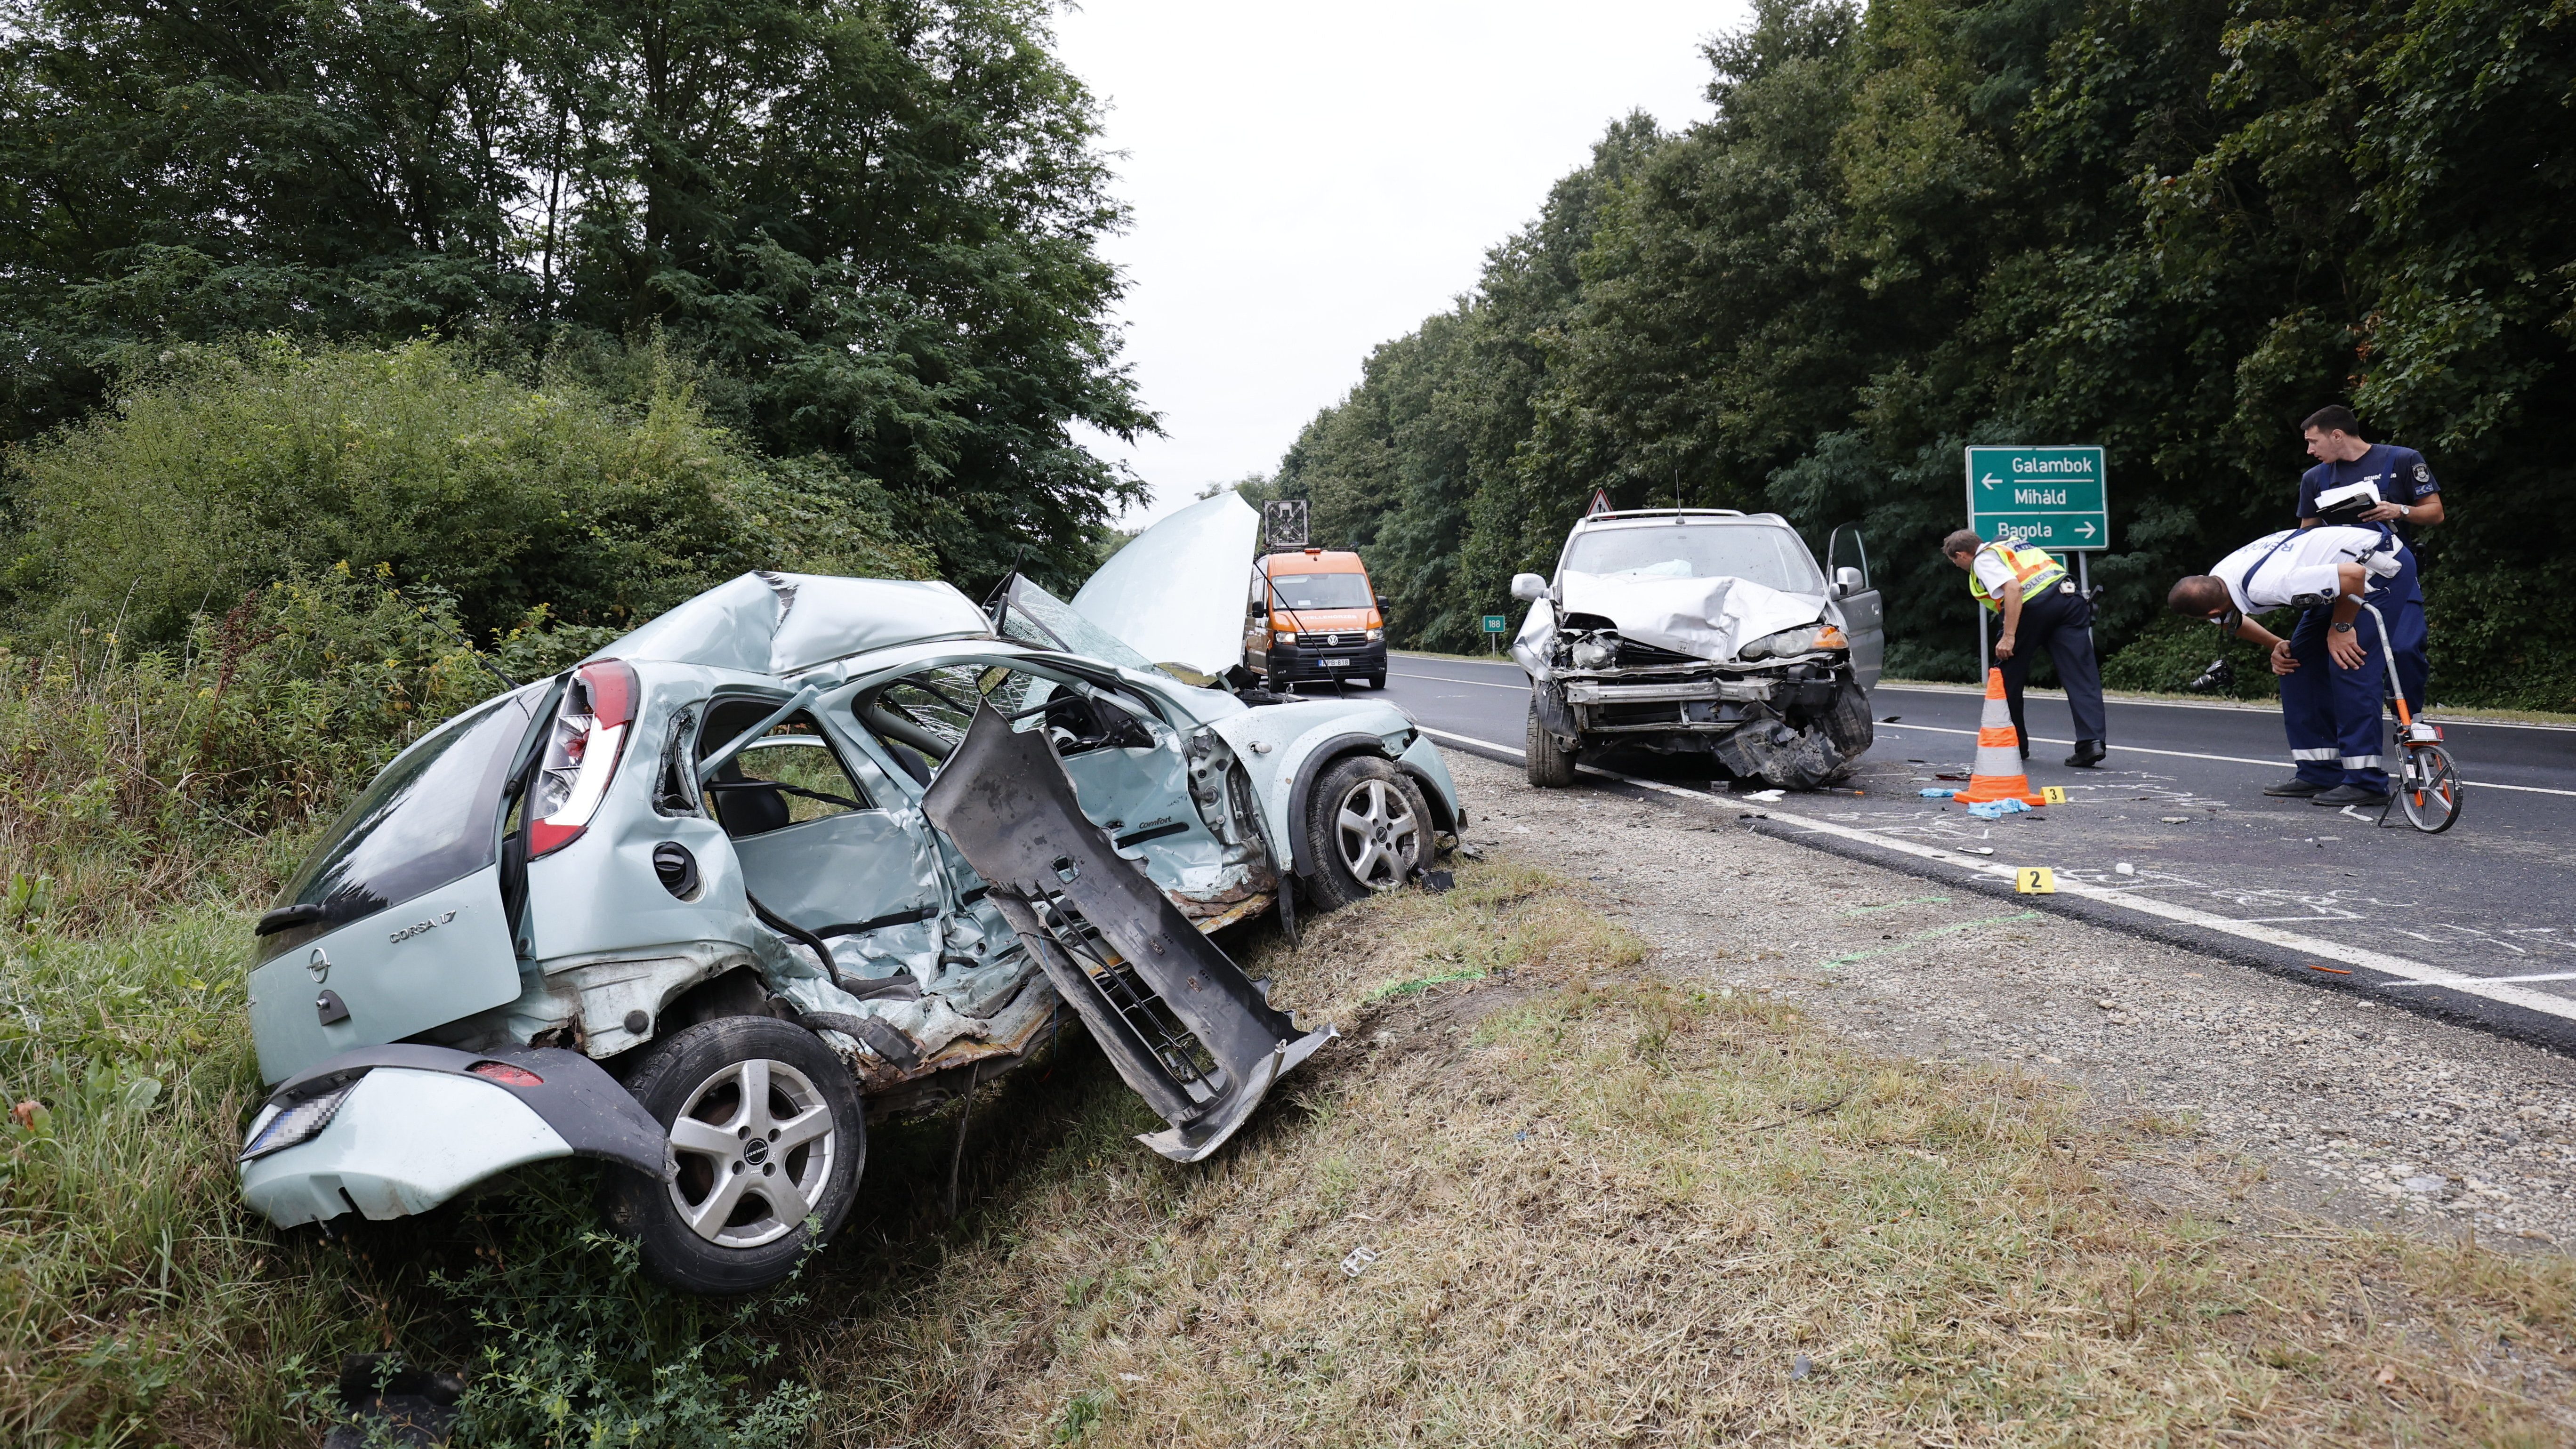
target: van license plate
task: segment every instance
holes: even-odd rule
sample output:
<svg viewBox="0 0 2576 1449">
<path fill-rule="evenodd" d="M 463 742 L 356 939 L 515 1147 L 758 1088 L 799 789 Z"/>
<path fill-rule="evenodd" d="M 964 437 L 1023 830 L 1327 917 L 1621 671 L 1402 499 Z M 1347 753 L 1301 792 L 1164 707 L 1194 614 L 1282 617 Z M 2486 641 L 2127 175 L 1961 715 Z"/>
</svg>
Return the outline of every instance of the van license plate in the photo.
<svg viewBox="0 0 2576 1449">
<path fill-rule="evenodd" d="M 1345 658 L 1328 658 L 1323 661 L 1328 668 L 1345 668 L 1350 666 L 1352 660 Z"/>
</svg>

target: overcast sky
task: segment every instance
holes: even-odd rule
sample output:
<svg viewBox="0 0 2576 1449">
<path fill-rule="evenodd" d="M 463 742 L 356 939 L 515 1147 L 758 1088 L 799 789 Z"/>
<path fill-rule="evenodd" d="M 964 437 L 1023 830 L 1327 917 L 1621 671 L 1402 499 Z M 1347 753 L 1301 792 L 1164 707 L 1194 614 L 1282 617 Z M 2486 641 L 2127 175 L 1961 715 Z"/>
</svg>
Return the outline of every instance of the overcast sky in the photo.
<svg viewBox="0 0 2576 1449">
<path fill-rule="evenodd" d="M 1742 1 L 1598 0 L 1582 5 L 1505 0 L 1320 0 L 1262 5 L 1206 0 L 1093 0 L 1057 15 L 1061 56 L 1103 99 L 1119 194 L 1134 208 L 1133 228 L 1106 246 L 1130 280 L 1121 320 L 1144 403 L 1162 416 L 1166 438 L 1096 444 L 1155 485 L 1156 505 L 1128 521 L 1143 522 L 1187 501 L 1205 483 L 1273 469 L 1302 424 L 1353 386 L 1369 348 L 1406 333 L 1474 285 L 1487 249 L 1533 218 L 1551 182 L 1579 165 L 1612 119 L 1642 108 L 1669 130 L 1709 116 L 1700 40 L 1743 23 Z"/>
</svg>

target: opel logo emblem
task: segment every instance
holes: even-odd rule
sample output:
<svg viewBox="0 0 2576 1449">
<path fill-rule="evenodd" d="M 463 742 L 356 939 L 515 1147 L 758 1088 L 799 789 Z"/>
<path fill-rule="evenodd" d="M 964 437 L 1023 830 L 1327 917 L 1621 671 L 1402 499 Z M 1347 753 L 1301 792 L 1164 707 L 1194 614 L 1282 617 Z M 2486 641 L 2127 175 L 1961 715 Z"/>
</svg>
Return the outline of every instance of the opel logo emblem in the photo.
<svg viewBox="0 0 2576 1449">
<path fill-rule="evenodd" d="M 312 981 L 320 983 L 326 980 L 332 964 L 323 948 L 317 946 L 310 952 L 306 968 Z"/>
</svg>

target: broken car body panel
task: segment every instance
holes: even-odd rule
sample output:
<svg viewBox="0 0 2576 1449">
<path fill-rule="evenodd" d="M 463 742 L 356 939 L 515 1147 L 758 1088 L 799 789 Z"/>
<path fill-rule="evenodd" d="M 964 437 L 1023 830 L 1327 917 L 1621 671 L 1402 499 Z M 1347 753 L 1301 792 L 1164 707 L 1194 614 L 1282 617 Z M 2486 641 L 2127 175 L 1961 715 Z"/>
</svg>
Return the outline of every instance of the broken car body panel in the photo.
<svg viewBox="0 0 2576 1449">
<path fill-rule="evenodd" d="M 1422 783 L 1436 815 L 1456 819 L 1455 785 L 1398 711 L 1377 701 L 1312 701 L 1256 712 L 1231 694 L 1182 684 L 1039 589 L 1015 590 L 1000 633 L 948 586 L 759 573 L 731 581 L 645 625 L 562 676 L 521 688 L 434 731 L 386 768 L 263 922 L 252 1015 L 263 1078 L 282 1083 L 245 1144 L 243 1190 L 281 1226 L 356 1210 L 373 1217 L 415 1212 L 527 1162 L 587 1154 L 655 1173 L 596 1144 L 633 1127 L 641 1108 L 594 1063 L 636 1061 L 694 1023 L 750 1014 L 806 1028 L 846 1067 L 873 1111 L 934 1105 L 1047 1042 L 1064 1005 L 1056 979 L 999 894 L 925 811 L 925 797 L 954 767 L 978 711 L 1004 711 L 1044 736 L 1077 824 L 1150 897 L 1167 954 L 1198 960 L 1192 937 L 1273 906 L 1290 869 L 1295 772 L 1336 751 L 1358 749 L 1396 761 Z M 459 1066 L 534 1055 L 577 1062 L 615 1095 L 549 1107 Z M 1212 1151 L 1260 1097 L 1248 1065 L 1163 1150 Z M 248 1152 L 317 1083 L 346 1094 L 307 1139 Z M 1229 570 L 1217 614 L 1232 638 L 1241 576 Z M 1255 714 L 1274 718 L 1256 753 L 1237 743 Z M 1268 1048 L 1272 1077 L 1313 1047 Z M 1010 803 L 1034 819 L 1053 807 L 1030 795 Z M 1242 1033 L 1210 1022 L 1211 1038 L 1239 1047 Z M 395 1149 L 407 1130 L 420 1144 L 415 1163 Z"/>
<path fill-rule="evenodd" d="M 1511 652 L 1531 678 L 1535 726 L 1578 748 L 1621 746 L 1662 753 L 1707 755 L 1732 774 L 1807 789 L 1840 777 L 1873 738 L 1866 692 L 1875 685 L 1880 643 L 1874 593 L 1859 600 L 1871 607 L 1847 611 L 1795 531 L 1775 515 L 1748 516 L 1728 510 L 1650 510 L 1586 516 L 1571 531 L 1553 581 L 1541 581 Z"/>
<path fill-rule="evenodd" d="M 1157 889 L 1114 852 L 1109 835 L 1085 818 L 1049 736 L 1041 727 L 1019 730 L 988 706 L 979 709 L 961 749 L 925 797 L 932 818 L 991 884 L 994 899 L 1130 1086 L 1172 1125 L 1139 1139 L 1173 1161 L 1199 1161 L 1233 1135 L 1277 1079 L 1335 1035 L 1330 1025 L 1303 1034 Z"/>
<path fill-rule="evenodd" d="M 1211 683 L 1242 663 L 1243 596 L 1257 545 L 1260 516 L 1230 489 L 1180 511 L 1138 535 L 1103 564 L 1070 601 L 1072 608 L 1156 663 L 1195 683 Z"/>
</svg>

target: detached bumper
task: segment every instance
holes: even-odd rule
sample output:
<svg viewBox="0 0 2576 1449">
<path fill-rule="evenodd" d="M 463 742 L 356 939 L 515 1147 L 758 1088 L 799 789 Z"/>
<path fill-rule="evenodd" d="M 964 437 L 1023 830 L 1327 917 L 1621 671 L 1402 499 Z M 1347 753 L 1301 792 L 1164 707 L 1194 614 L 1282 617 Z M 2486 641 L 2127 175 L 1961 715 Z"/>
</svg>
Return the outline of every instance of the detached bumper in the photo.
<svg viewBox="0 0 2576 1449">
<path fill-rule="evenodd" d="M 376 1221 L 424 1212 L 495 1176 L 532 1162 L 572 1156 L 591 1157 L 666 1180 L 671 1170 L 666 1138 L 658 1123 L 608 1074 L 577 1052 L 523 1049 L 481 1055 L 435 1047 L 394 1045 L 349 1052 L 280 1085 L 254 1119 L 245 1138 L 246 1151 L 286 1111 L 339 1093 L 326 1125 L 304 1140 L 245 1158 L 237 1166 L 244 1199 L 280 1228 L 318 1221 L 353 1211 Z M 510 1085 L 473 1074 L 467 1068 L 486 1061 L 507 1064 L 537 1078 L 533 1085 Z"/>
</svg>

